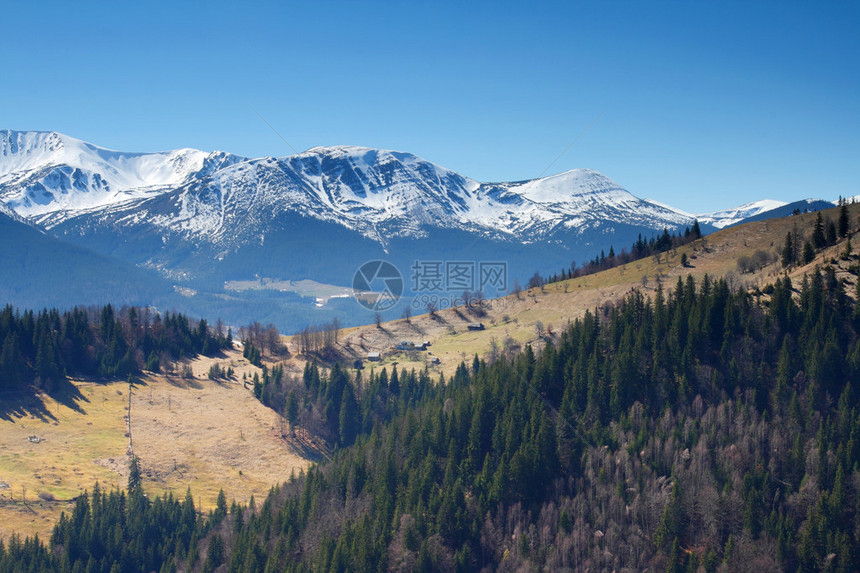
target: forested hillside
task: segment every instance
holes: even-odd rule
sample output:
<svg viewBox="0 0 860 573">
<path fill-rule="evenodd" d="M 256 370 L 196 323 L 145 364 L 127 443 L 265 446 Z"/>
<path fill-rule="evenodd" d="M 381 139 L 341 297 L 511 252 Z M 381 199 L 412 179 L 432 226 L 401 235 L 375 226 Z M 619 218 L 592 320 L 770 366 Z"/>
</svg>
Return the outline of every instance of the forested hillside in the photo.
<svg viewBox="0 0 860 573">
<path fill-rule="evenodd" d="M 161 313 L 134 307 L 125 307 L 117 312 L 110 304 L 102 307 L 78 308 L 61 313 L 55 309 L 35 313 L 31 310 L 21 312 L 7 306 L 0 311 L 0 391 L 40 389 L 50 392 L 69 375 L 108 377 L 124 377 L 142 370 L 159 371 L 161 366 L 185 356 L 201 354 L 211 355 L 232 344 L 231 335 L 219 325 L 211 330 L 205 320 L 196 321 L 178 313 Z"/>
<path fill-rule="evenodd" d="M 856 570 L 858 554 L 860 413 L 857 408 L 857 382 L 860 375 L 860 311 L 832 270 L 826 268 L 796 285 L 781 278 L 767 296 L 732 291 L 724 281 L 686 279 L 648 299 L 634 292 L 617 305 L 605 305 L 572 324 L 537 356 L 528 348 L 517 357 L 463 365 L 444 386 L 408 372 L 377 372 L 362 383 L 305 377 L 323 397 L 333 388 L 352 393 L 358 408 L 341 440 L 356 444 L 339 450 L 334 459 L 276 490 L 262 503 L 191 521 L 187 501 L 134 499 L 112 492 L 113 505 L 80 500 L 73 516 L 56 527 L 50 550 L 33 541 L 12 540 L 0 553 L 0 572 L 34 561 L 36 568 L 108 571 L 118 563 L 122 570 L 212 570 L 225 563 L 228 570 L 459 570 L 527 568 L 637 570 L 649 567 L 670 570 Z"/>
</svg>

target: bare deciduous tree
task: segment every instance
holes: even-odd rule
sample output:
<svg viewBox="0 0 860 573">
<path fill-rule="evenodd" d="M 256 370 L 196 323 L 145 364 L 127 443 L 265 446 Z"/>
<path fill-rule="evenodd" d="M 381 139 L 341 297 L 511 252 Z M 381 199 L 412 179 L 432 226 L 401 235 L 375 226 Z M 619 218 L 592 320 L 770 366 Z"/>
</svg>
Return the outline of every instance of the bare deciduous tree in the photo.
<svg viewBox="0 0 860 573">
<path fill-rule="evenodd" d="M 265 343 L 265 346 L 260 346 L 266 348 L 267 348 L 272 355 L 278 355 L 283 354 L 286 349 L 285 345 L 282 343 L 278 329 L 272 324 L 268 324 L 263 334 Z"/>
<path fill-rule="evenodd" d="M 473 293 L 468 289 L 463 291 L 462 297 L 463 305 L 466 309 L 470 309 L 473 299 Z"/>
<path fill-rule="evenodd" d="M 487 363 L 491 364 L 498 360 L 500 355 L 501 351 L 497 338 L 493 336 L 490 341 L 490 348 L 487 355 Z"/>
</svg>

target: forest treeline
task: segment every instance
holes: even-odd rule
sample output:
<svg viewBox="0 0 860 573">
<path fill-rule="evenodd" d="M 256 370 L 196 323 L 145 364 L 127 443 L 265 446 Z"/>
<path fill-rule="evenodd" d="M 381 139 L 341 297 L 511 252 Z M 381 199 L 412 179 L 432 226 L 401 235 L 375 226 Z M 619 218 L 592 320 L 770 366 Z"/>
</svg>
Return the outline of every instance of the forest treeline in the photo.
<svg viewBox="0 0 860 573">
<path fill-rule="evenodd" d="M 34 388 L 50 391 L 67 376 L 77 375 L 113 378 L 137 374 L 143 369 L 156 372 L 164 368 L 170 368 L 173 362 L 183 357 L 201 354 L 212 355 L 232 345 L 232 333 L 219 324 L 211 329 L 205 320 L 193 320 L 182 314 L 166 312 L 162 314 L 145 308 L 127 307 L 117 310 L 110 305 L 100 307 L 77 308 L 61 313 L 55 309 L 36 312 L 31 310 L 19 311 L 8 305 L 0 311 L 0 391 Z"/>
<path fill-rule="evenodd" d="M 273 490 L 263 503 L 227 509 L 223 499 L 215 516 L 190 518 L 190 501 L 137 499 L 111 491 L 112 510 L 80 499 L 72 515 L 59 523 L 49 543 L 15 538 L 0 550 L 0 571 L 33 570 L 89 571 L 214 570 L 242 571 L 497 570 L 664 570 L 671 571 L 802 570 L 857 571 L 860 526 L 860 413 L 857 394 L 860 377 L 860 311 L 831 267 L 795 283 L 780 277 L 767 297 L 731 290 L 724 280 L 686 278 L 648 298 L 637 292 L 575 320 L 538 354 L 529 347 L 516 356 L 463 364 L 445 384 L 431 384 L 426 374 L 380 370 L 359 381 L 336 369 L 329 374 L 309 368 L 302 383 L 318 395 L 313 407 L 332 408 L 340 395 L 338 418 L 354 416 L 332 460 Z"/>
<path fill-rule="evenodd" d="M 258 551 L 274 569 L 360 570 L 365 569 L 440 570 L 511 569 L 538 566 L 552 570 L 597 569 L 739 570 L 752 564 L 767 569 L 856 570 L 857 440 L 860 424 L 855 393 L 860 367 L 855 307 L 831 270 L 802 282 L 797 301 L 788 278 L 776 284 L 768 305 L 759 304 L 752 295 L 732 292 L 724 281 L 680 281 L 671 292 L 649 301 L 636 292 L 621 304 L 590 313 L 567 329 L 557 343 L 536 356 L 528 349 L 516 359 L 462 366 L 445 388 L 362 437 L 330 463 L 273 495 L 256 515 L 258 527 L 235 535 L 222 532 L 229 546 L 229 570 L 241 570 Z"/>
<path fill-rule="evenodd" d="M 661 234 L 653 236 L 649 239 L 644 239 L 640 233 L 637 239 L 629 248 L 622 248 L 621 252 L 616 254 L 614 246 L 610 246 L 608 256 L 602 249 L 598 256 L 578 267 L 575 260 L 568 269 L 562 269 L 560 273 L 554 274 L 544 277 L 537 271 L 530 279 L 526 287 L 533 288 L 565 280 L 590 275 L 605 270 L 614 268 L 634 261 L 652 256 L 658 257 L 664 253 L 699 239 L 703 236 L 698 221 L 694 220 L 692 226 L 685 228 L 683 232 L 671 233 L 665 227 Z M 687 258 L 685 253 L 682 257 L 682 266 L 687 266 Z"/>
</svg>

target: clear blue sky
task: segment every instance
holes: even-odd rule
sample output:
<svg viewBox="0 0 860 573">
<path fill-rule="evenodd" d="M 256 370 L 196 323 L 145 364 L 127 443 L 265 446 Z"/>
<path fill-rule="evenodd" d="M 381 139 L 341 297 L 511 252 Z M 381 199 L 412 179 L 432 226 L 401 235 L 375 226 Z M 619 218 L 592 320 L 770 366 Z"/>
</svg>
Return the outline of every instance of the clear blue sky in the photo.
<svg viewBox="0 0 860 573">
<path fill-rule="evenodd" d="M 5 3 L 0 66 L 0 128 L 54 130 L 106 147 L 129 151 L 154 151 L 185 147 L 220 149 L 247 156 L 288 155 L 293 152 L 256 114 L 261 114 L 298 151 L 317 145 L 353 144 L 408 151 L 483 182 L 536 178 L 595 118 L 601 118 L 546 173 L 587 166 L 605 173 L 636 195 L 656 199 L 697 213 L 763 198 L 787 200 L 860 194 L 860 2 L 675 2 L 607 1 L 548 3 L 446 2 L 158 3 L 31 2 Z"/>
</svg>

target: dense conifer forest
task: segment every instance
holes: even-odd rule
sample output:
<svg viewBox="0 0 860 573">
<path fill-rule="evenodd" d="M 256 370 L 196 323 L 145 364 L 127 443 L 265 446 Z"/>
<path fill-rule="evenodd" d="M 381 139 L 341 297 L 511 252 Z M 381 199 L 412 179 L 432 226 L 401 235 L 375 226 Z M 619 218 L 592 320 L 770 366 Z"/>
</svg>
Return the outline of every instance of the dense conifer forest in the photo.
<svg viewBox="0 0 860 573">
<path fill-rule="evenodd" d="M 73 512 L 58 524 L 50 540 L 12 539 L 0 549 L 0 571 L 82 571 L 217 570 L 239 571 L 496 570 L 701 570 L 857 570 L 860 527 L 860 415 L 857 384 L 860 377 L 860 309 L 846 293 L 844 284 L 830 267 L 795 284 L 781 277 L 766 296 L 732 291 L 725 281 L 683 279 L 649 299 L 636 291 L 614 306 L 607 304 L 572 323 L 538 354 L 530 348 L 490 364 L 477 358 L 441 385 L 423 373 L 381 370 L 360 381 L 335 368 L 329 375 L 310 367 L 301 383 L 338 418 L 338 449 L 331 460 L 273 490 L 267 498 L 244 508 L 223 501 L 208 517 L 196 514 L 191 497 L 146 499 L 135 484 L 128 493 L 95 491 L 79 499 Z"/>
<path fill-rule="evenodd" d="M 157 372 L 179 358 L 201 354 L 212 355 L 232 345 L 231 334 L 220 326 L 211 329 L 205 320 L 196 321 L 178 313 L 158 313 L 145 308 L 125 307 L 116 311 L 110 304 L 102 307 L 77 308 L 61 313 L 55 309 L 35 313 L 31 310 L 20 312 L 8 305 L 0 311 L 0 393 L 7 391 L 40 389 L 51 393 L 71 375 L 107 378 L 124 377 L 138 373 L 143 369 Z"/>
</svg>

